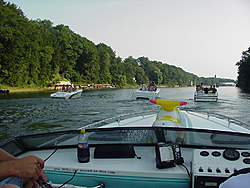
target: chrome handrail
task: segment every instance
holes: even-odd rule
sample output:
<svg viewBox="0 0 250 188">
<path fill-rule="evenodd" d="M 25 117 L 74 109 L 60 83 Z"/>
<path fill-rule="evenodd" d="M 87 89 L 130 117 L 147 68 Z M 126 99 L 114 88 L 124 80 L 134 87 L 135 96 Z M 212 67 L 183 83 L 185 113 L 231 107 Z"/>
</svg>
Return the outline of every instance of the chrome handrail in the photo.
<svg viewBox="0 0 250 188">
<path fill-rule="evenodd" d="M 244 126 L 245 128 L 250 129 L 250 124 L 247 123 L 242 121 L 235 118 L 220 114 L 214 112 L 202 111 L 199 110 L 199 111 L 195 109 L 183 108 L 181 109 L 187 112 L 187 113 L 190 112 L 194 112 L 202 114 L 206 114 L 208 119 L 211 117 L 213 117 L 223 120 L 227 119 L 228 125 L 229 127 L 231 123 L 232 123 L 236 124 L 240 126 Z"/>
<path fill-rule="evenodd" d="M 118 116 L 108 118 L 91 124 L 83 127 L 85 128 L 89 128 L 89 129 L 93 128 L 97 128 L 106 124 L 111 123 L 117 122 L 119 124 L 121 120 L 123 120 L 127 118 L 130 118 L 138 116 L 142 116 L 143 119 L 145 115 L 157 114 L 157 112 L 154 108 L 153 110 L 149 110 L 141 112 L 137 112 L 133 113 L 122 114 Z M 231 123 L 238 124 L 236 125 L 242 126 L 248 129 L 250 129 L 250 124 L 247 123 L 239 120 L 235 118 L 220 114 L 212 112 L 197 110 L 194 108 L 188 108 L 182 107 L 179 109 L 187 112 L 187 113 L 191 112 L 195 112 L 199 114 L 206 114 L 208 119 L 213 117 L 224 120 L 227 120 L 228 124 L 228 128 L 229 127 Z"/>
</svg>

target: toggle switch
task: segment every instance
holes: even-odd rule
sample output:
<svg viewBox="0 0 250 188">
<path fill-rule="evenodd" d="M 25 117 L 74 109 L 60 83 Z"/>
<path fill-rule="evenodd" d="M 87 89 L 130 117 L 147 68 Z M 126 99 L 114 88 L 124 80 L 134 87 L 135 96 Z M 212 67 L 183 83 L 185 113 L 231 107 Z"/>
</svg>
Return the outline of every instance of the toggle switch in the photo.
<svg viewBox="0 0 250 188">
<path fill-rule="evenodd" d="M 217 173 L 221 173 L 221 171 L 218 167 L 216 170 Z"/>
</svg>

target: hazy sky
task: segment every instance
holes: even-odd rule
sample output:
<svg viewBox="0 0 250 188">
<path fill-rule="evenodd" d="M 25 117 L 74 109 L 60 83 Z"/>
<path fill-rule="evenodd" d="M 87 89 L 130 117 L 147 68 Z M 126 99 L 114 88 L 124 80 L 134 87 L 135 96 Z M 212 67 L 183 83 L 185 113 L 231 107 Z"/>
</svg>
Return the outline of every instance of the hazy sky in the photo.
<svg viewBox="0 0 250 188">
<path fill-rule="evenodd" d="M 27 18 L 34 20 L 39 19 L 47 19 L 51 21 L 56 25 L 61 24 L 68 25 L 70 29 L 97 44 L 102 42 L 109 46 L 123 59 L 132 56 L 136 58 L 143 56 L 147 57 L 151 60 L 155 60 L 177 66 L 188 72 L 193 73 L 199 76 L 212 77 L 216 74 L 219 78 L 237 78 L 237 66 L 234 64 L 241 59 L 242 52 L 250 47 L 250 0 L 4 0 L 9 2 L 14 3 L 23 10 Z"/>
</svg>

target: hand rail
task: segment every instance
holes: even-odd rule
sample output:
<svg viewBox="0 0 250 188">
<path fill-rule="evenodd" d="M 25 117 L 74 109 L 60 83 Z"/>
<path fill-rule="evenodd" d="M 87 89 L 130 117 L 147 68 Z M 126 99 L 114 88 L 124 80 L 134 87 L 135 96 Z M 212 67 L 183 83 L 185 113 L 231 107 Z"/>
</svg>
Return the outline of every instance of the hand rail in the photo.
<svg viewBox="0 0 250 188">
<path fill-rule="evenodd" d="M 181 110 L 185 110 L 187 113 L 190 112 L 195 112 L 201 114 L 207 115 L 207 118 L 213 117 L 224 120 L 227 119 L 228 125 L 229 128 L 231 123 L 232 123 L 236 124 L 240 126 L 242 126 L 248 129 L 250 129 L 250 124 L 247 123 L 235 118 L 220 114 L 212 112 L 202 111 L 198 110 L 198 111 L 195 109 L 185 108 L 181 108 Z"/>
</svg>

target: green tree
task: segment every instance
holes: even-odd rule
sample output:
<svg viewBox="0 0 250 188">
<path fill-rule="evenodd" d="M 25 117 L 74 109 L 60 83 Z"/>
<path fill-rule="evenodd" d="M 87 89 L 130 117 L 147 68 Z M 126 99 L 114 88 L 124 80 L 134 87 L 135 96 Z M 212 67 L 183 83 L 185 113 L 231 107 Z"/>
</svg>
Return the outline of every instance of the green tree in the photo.
<svg viewBox="0 0 250 188">
<path fill-rule="evenodd" d="M 33 52 L 35 47 L 37 47 L 36 42 L 32 40 L 30 33 L 34 29 L 34 25 L 25 17 L 22 11 L 13 4 L 7 3 L 1 1 L 0 14 L 1 19 L 0 20 L 0 48 L 1 46 L 0 61 L 1 67 L 0 74 L 2 78 L 3 83 L 11 86 L 15 86 L 29 83 L 29 68 L 32 67 L 29 62 L 36 62 L 36 57 Z"/>
<path fill-rule="evenodd" d="M 79 58 L 78 57 L 77 63 L 75 69 L 76 70 L 79 72 L 82 77 L 83 81 L 91 84 L 94 83 L 98 83 L 99 81 L 99 76 L 100 66 L 98 60 L 98 56 L 97 49 L 94 43 L 85 38 L 83 38 L 83 51 Z"/>
<path fill-rule="evenodd" d="M 137 60 L 135 59 L 131 56 L 127 58 L 123 61 L 123 71 L 124 71 L 123 73 L 126 77 L 127 84 L 135 85 L 133 84 L 135 84 L 136 72 L 137 66 L 138 68 Z"/>
<path fill-rule="evenodd" d="M 238 82 L 237 87 L 239 87 L 243 90 L 250 92 L 250 48 L 249 46 L 248 50 L 242 52 L 242 56 L 240 61 L 235 64 L 238 66 Z"/>
<path fill-rule="evenodd" d="M 55 28 L 58 42 L 59 44 L 59 57 L 56 66 L 59 70 L 59 74 L 64 78 L 71 78 L 74 71 L 73 72 L 75 65 L 76 67 L 76 62 L 82 53 L 83 51 L 83 41 L 81 36 L 77 34 L 76 34 L 71 30 L 70 30 L 68 26 L 61 25 L 57 25 Z"/>
<path fill-rule="evenodd" d="M 136 82 L 138 85 L 144 84 L 148 84 L 149 82 L 149 80 L 145 73 L 144 69 L 141 67 L 137 67 L 136 71 L 135 75 L 136 74 L 135 76 Z"/>
<path fill-rule="evenodd" d="M 98 61 L 100 66 L 99 77 L 100 75 L 99 82 L 102 83 L 107 83 L 111 84 L 112 77 L 111 76 L 110 70 L 111 66 L 111 55 L 109 51 L 109 47 L 106 45 L 102 43 L 101 43 L 97 45 L 98 57 Z"/>
</svg>

